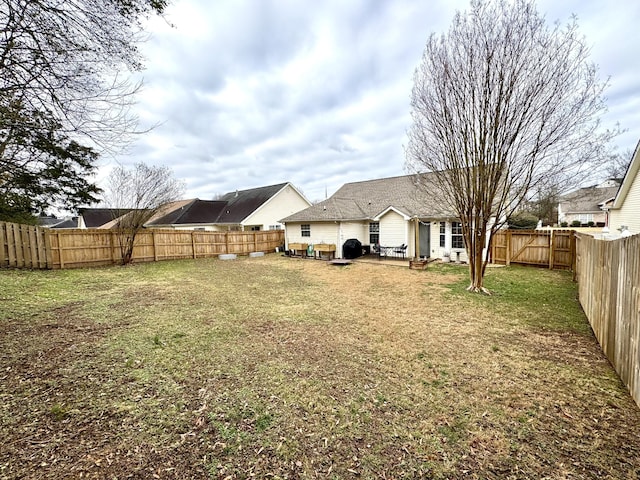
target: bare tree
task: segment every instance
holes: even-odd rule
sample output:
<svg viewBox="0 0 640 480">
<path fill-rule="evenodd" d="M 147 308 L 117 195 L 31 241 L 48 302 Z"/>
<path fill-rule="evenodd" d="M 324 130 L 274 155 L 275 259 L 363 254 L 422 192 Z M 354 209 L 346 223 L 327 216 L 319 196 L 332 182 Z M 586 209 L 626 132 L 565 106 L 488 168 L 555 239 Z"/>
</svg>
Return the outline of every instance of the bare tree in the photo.
<svg viewBox="0 0 640 480">
<path fill-rule="evenodd" d="M 138 130 L 137 119 L 130 111 L 140 84 L 129 80 L 131 73 L 143 69 L 138 46 L 143 39 L 142 19 L 154 13 L 162 14 L 169 0 L 0 0 L 0 179 L 0 202 L 12 209 L 31 211 L 44 207 L 54 197 L 72 207 L 91 200 L 98 188 L 88 181 L 98 155 L 106 151 L 117 151 L 127 144 Z M 70 147 L 83 150 L 83 157 L 67 161 L 64 168 L 59 168 L 59 161 Z M 47 189 L 54 189 L 54 195 L 41 194 L 42 186 L 38 180 L 47 176 Z M 70 191 L 68 186 L 72 181 L 76 184 Z"/>
<path fill-rule="evenodd" d="M 176 200 L 184 193 L 184 183 L 174 178 L 169 167 L 149 166 L 143 163 L 137 163 L 131 170 L 121 165 L 117 166 L 110 174 L 107 181 L 108 185 L 104 197 L 104 205 L 112 209 L 114 221 L 113 227 L 117 235 L 123 265 L 133 262 L 133 253 L 137 236 L 147 222 L 167 204 Z"/>
<path fill-rule="evenodd" d="M 622 180 L 625 175 L 633 157 L 634 151 L 631 149 L 627 149 L 621 152 L 617 152 L 609 154 L 605 166 L 605 174 L 610 179 Z"/>
<path fill-rule="evenodd" d="M 532 0 L 503 1 L 499 0 L 477 1 L 473 0 L 469 12 L 457 13 L 448 32 L 440 36 L 432 34 L 427 42 L 421 63 L 416 70 L 411 100 L 413 122 L 409 134 L 406 166 L 411 172 L 431 171 L 439 193 L 459 217 L 469 258 L 470 291 L 487 292 L 482 283 L 488 259 L 482 253 L 495 232 L 535 189 L 548 189 L 555 185 L 564 188 L 580 180 L 594 160 L 601 157 L 604 146 L 613 133 L 601 131 L 598 118 L 605 110 L 603 91 L 606 85 L 598 79 L 597 68 L 588 61 L 588 49 L 579 34 L 575 18 L 565 28 L 557 24 L 550 28 L 538 13 Z"/>
</svg>

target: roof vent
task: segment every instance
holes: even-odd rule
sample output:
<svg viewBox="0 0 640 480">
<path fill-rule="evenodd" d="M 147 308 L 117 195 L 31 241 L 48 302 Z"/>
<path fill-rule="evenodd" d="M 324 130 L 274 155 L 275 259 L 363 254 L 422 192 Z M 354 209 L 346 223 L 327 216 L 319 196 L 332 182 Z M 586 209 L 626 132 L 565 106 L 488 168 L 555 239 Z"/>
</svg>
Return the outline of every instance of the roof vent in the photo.
<svg viewBox="0 0 640 480">
<path fill-rule="evenodd" d="M 238 191 L 236 188 L 235 197 L 238 197 L 239 192 Z"/>
</svg>

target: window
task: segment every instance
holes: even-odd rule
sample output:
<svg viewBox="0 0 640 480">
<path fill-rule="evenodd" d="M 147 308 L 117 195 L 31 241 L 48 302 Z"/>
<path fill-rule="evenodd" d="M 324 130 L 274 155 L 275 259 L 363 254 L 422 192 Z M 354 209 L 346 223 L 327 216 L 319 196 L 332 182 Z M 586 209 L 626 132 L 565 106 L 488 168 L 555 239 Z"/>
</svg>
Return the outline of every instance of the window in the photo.
<svg viewBox="0 0 640 480">
<path fill-rule="evenodd" d="M 445 246 L 445 222 L 440 222 L 440 241 L 439 243 L 441 248 L 444 248 Z"/>
<path fill-rule="evenodd" d="M 259 231 L 261 230 L 261 226 L 257 225 L 256 226 L 252 226 L 250 227 L 250 231 Z"/>
<path fill-rule="evenodd" d="M 281 225 L 279 224 L 275 224 L 277 225 L 269 225 L 269 230 L 281 230 Z"/>
<path fill-rule="evenodd" d="M 304 237 L 310 237 L 311 235 L 311 233 L 310 224 L 301 224 L 301 236 Z"/>
<path fill-rule="evenodd" d="M 579 220 L 581 224 L 587 224 L 588 222 L 592 222 L 594 221 L 593 214 L 579 214 L 577 219 Z"/>
<path fill-rule="evenodd" d="M 452 248 L 460 249 L 464 248 L 464 243 L 462 231 L 462 226 L 461 222 L 452 222 Z"/>
<path fill-rule="evenodd" d="M 372 246 L 373 245 L 379 244 L 379 223 L 377 222 L 371 222 L 373 223 L 369 223 L 369 242 Z"/>
</svg>

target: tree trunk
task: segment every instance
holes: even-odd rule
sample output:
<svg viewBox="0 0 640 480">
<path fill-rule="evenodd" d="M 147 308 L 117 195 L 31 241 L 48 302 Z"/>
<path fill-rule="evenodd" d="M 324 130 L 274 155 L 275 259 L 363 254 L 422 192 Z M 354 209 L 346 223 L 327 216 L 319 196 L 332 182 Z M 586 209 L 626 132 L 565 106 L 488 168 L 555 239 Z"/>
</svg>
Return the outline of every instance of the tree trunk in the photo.
<svg viewBox="0 0 640 480">
<path fill-rule="evenodd" d="M 471 292 L 478 293 L 490 294 L 489 290 L 484 287 L 483 283 L 485 267 L 484 258 L 483 260 L 484 241 L 486 234 L 486 226 L 481 226 L 478 232 L 473 232 L 469 235 L 470 239 L 468 251 L 469 253 L 469 262 L 470 284 L 467 290 Z"/>
</svg>

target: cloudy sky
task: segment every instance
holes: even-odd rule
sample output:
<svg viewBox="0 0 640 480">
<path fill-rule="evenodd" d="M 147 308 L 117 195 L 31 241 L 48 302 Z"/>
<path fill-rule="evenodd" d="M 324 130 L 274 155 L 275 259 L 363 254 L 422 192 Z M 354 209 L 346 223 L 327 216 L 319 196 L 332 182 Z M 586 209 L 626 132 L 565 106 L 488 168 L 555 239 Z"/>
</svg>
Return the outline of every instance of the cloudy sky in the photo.
<svg viewBox="0 0 640 480">
<path fill-rule="evenodd" d="M 143 125 L 160 125 L 138 141 L 125 156 L 103 161 L 99 177 L 104 177 L 116 160 L 127 166 L 139 161 L 172 167 L 175 176 L 186 181 L 185 198 L 211 199 L 224 192 L 291 181 L 312 201 L 323 199 L 347 182 L 405 174 L 403 153 L 410 121 L 409 101 L 414 70 L 419 63 L 429 33 L 447 30 L 456 10 L 465 10 L 469 2 L 460 0 L 253 0 L 173 0 L 164 20 L 156 17 L 147 23 L 152 38 L 141 47 L 146 59 L 145 86 L 136 109 Z M 621 151 L 634 148 L 640 136 L 640 36 L 637 32 L 640 4 L 637 0 L 538 0 L 538 9 L 550 21 L 567 22 L 572 13 L 577 15 L 581 31 L 592 48 L 592 60 L 599 66 L 602 79 L 609 78 L 607 126 L 617 123 L 628 131 L 614 141 Z"/>
</svg>

